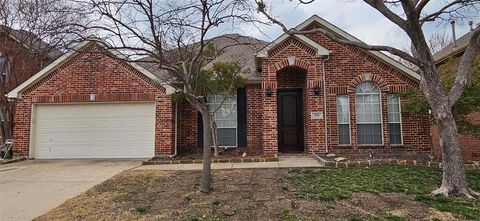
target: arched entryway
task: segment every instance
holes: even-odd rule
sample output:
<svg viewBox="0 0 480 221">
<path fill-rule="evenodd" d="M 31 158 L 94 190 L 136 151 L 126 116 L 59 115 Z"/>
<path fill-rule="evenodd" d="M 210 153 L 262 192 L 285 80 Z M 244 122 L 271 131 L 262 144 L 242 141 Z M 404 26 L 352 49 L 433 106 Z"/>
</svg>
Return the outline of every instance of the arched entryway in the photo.
<svg viewBox="0 0 480 221">
<path fill-rule="evenodd" d="M 304 128 L 306 116 L 304 111 L 306 108 L 304 104 L 306 83 L 307 70 L 304 69 L 297 66 L 288 66 L 277 71 L 277 100 L 278 128 L 278 152 L 304 152 L 305 148 L 304 146 L 305 142 L 305 130 Z"/>
</svg>

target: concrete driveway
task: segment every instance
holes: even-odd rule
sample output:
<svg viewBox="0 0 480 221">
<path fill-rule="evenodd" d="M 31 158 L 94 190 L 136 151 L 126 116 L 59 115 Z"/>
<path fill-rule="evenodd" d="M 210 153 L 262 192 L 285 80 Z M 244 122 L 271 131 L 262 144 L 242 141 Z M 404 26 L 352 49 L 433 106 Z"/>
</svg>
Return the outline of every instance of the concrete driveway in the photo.
<svg viewBox="0 0 480 221">
<path fill-rule="evenodd" d="M 47 212 L 63 203 L 68 199 L 78 195 L 98 184 L 125 170 L 134 168 L 141 165 L 141 160 L 103 160 L 29 160 L 0 166 L 0 220 L 4 221 L 13 220 L 19 221 L 24 220 L 30 220 Z"/>
</svg>

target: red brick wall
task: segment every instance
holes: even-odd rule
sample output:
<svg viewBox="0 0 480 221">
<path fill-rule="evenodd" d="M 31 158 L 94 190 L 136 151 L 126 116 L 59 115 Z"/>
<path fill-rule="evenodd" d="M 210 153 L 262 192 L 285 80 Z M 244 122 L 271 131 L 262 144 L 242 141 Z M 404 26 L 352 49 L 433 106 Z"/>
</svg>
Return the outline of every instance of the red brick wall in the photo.
<svg viewBox="0 0 480 221">
<path fill-rule="evenodd" d="M 194 108 L 186 101 L 179 102 L 179 108 L 178 130 L 177 141 L 178 149 L 179 153 L 190 153 L 198 151 L 197 145 L 197 141 L 198 125 L 197 127 L 198 119 L 198 111 Z"/>
<path fill-rule="evenodd" d="M 327 87 L 327 108 L 326 112 L 328 125 L 328 146 L 330 151 L 339 152 L 357 152 L 372 148 L 377 149 L 388 150 L 393 147 L 413 151 L 431 151 L 428 116 L 403 113 L 402 118 L 403 145 L 391 146 L 389 142 L 387 102 L 387 94 L 403 92 L 410 88 L 418 88 L 418 83 L 380 60 L 354 47 L 340 45 L 321 35 L 316 34 L 307 36 L 332 52 L 325 62 L 324 68 L 322 59 L 315 56 L 315 50 L 293 38 L 288 39 L 269 51 L 269 57 L 262 62 L 262 91 L 271 88 L 274 93 L 278 88 L 292 86 L 296 87 L 301 86 L 305 92 L 304 97 L 305 123 L 305 143 L 306 151 L 325 151 L 324 120 L 310 120 L 310 112 L 315 111 L 325 111 L 323 94 L 323 87 Z M 383 136 L 384 144 L 371 146 L 357 145 L 356 136 L 355 113 L 355 87 L 363 81 L 373 81 L 380 87 L 381 93 Z M 278 151 L 277 130 L 277 98 L 275 92 L 270 98 L 263 93 L 263 149 L 268 154 L 274 154 Z M 336 94 L 348 94 L 350 98 L 351 118 L 351 146 L 338 146 L 338 138 L 336 100 Z M 288 56 L 296 56 L 293 66 L 306 72 L 306 76 L 300 79 L 298 75 L 286 74 L 292 68 L 288 63 Z M 320 86 L 322 92 L 320 96 L 313 95 L 313 89 L 316 85 Z M 323 83 L 323 67 L 325 70 L 326 83 Z"/>
<path fill-rule="evenodd" d="M 261 125 L 262 113 L 261 98 L 260 94 L 262 93 L 260 84 L 246 84 L 247 114 L 247 146 L 239 148 L 245 148 L 245 152 L 249 155 L 263 155 L 262 142 L 262 134 Z M 193 108 L 187 101 L 182 101 L 179 106 L 178 135 L 178 149 L 179 153 L 191 153 L 201 151 L 197 148 L 198 118 L 198 111 Z"/>
<path fill-rule="evenodd" d="M 43 79 L 23 92 L 23 95 L 17 103 L 16 112 L 14 119 L 15 125 L 14 129 L 15 149 L 16 153 L 22 155 L 28 155 L 30 139 L 30 132 L 32 105 L 36 103 L 55 103 L 78 102 L 88 102 L 89 94 L 97 94 L 97 102 L 132 101 L 151 101 L 156 103 L 155 154 L 170 154 L 173 148 L 174 110 L 174 104 L 166 94 L 164 88 L 123 61 L 113 59 L 98 53 L 79 53 L 63 64 Z M 103 50 L 95 44 L 91 43 L 84 49 L 94 51 Z"/>
<path fill-rule="evenodd" d="M 480 161 L 480 138 L 471 134 L 459 134 L 459 140 L 463 155 L 465 161 Z M 438 127 L 435 125 L 431 125 L 431 132 L 433 147 L 434 156 L 438 159 L 441 159 L 440 139 L 439 136 Z M 476 124 L 480 124 L 480 112 L 474 112 L 467 115 L 467 119 Z"/>
<path fill-rule="evenodd" d="M 262 131 L 262 97 L 263 92 L 260 84 L 246 84 L 247 114 L 247 144 L 246 151 L 248 155 L 259 155 L 263 154 L 262 141 L 263 134 Z"/>
<path fill-rule="evenodd" d="M 6 92 L 10 91 L 20 84 L 27 80 L 31 76 L 40 70 L 43 66 L 47 65 L 51 61 L 47 57 L 39 54 L 34 54 L 22 45 L 17 42 L 2 32 L 0 35 L 0 53 L 4 56 L 10 56 L 11 65 L 10 70 L 11 75 L 9 81 L 5 82 L 2 86 L 2 95 Z"/>
</svg>

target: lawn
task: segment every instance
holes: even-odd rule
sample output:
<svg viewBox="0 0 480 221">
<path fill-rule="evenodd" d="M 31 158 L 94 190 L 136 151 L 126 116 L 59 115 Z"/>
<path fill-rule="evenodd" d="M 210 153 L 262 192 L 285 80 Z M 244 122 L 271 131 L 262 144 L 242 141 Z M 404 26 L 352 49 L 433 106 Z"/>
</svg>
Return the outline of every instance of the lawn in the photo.
<svg viewBox="0 0 480 221">
<path fill-rule="evenodd" d="M 430 197 L 429 193 L 441 182 L 441 171 L 437 169 L 408 166 L 375 166 L 367 168 L 347 168 L 331 170 L 313 169 L 260 169 L 238 170 L 215 170 L 212 194 L 204 194 L 197 191 L 200 171 L 154 171 L 140 170 L 126 171 L 95 187 L 81 195 L 69 200 L 57 208 L 35 220 L 293 220 L 466 220 L 480 220 L 480 202 L 463 198 Z M 480 171 L 468 171 L 469 184 L 476 190 L 480 190 Z"/>
</svg>

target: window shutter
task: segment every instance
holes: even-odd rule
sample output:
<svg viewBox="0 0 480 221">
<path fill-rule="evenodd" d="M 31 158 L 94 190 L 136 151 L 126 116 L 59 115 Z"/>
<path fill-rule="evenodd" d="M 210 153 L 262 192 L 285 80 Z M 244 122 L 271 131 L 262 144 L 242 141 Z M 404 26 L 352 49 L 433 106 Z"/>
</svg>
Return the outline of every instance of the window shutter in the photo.
<svg viewBox="0 0 480 221">
<path fill-rule="evenodd" d="M 199 148 L 203 148 L 203 120 L 202 116 L 200 112 L 197 112 L 197 143 L 197 147 Z"/>
<path fill-rule="evenodd" d="M 246 92 L 245 88 L 238 88 L 237 91 L 237 137 L 238 141 L 237 143 L 238 147 L 246 147 L 247 145 L 247 125 L 246 96 Z"/>
</svg>

